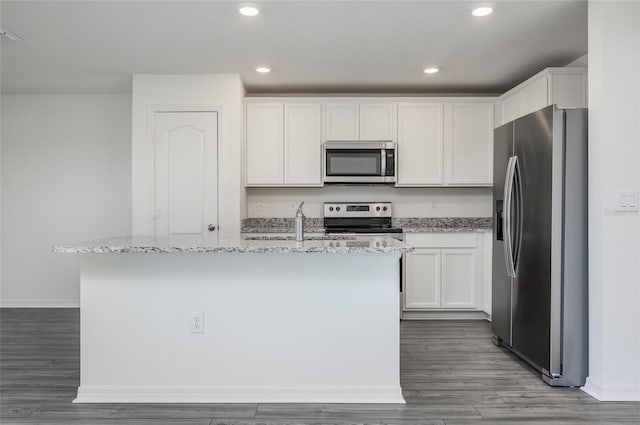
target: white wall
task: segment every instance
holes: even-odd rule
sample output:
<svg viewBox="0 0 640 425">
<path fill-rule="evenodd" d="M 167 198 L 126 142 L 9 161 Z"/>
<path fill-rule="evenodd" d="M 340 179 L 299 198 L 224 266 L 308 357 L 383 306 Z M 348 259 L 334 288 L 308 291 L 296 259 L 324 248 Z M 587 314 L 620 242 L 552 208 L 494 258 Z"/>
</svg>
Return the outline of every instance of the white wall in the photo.
<svg viewBox="0 0 640 425">
<path fill-rule="evenodd" d="M 152 234 L 152 215 L 153 203 L 151 183 L 153 181 L 152 164 L 148 164 L 148 158 L 152 158 L 153 146 L 148 127 L 151 114 L 150 108 L 166 108 L 190 106 L 197 107 L 209 107 L 220 110 L 219 123 L 220 133 L 218 162 L 219 170 L 219 226 L 220 234 L 229 237 L 240 236 L 240 219 L 246 215 L 246 200 L 244 188 L 243 98 L 245 93 L 243 83 L 238 75 L 133 75 L 132 135 L 132 234 Z"/>
<path fill-rule="evenodd" d="M 321 188 L 247 188 L 247 205 L 249 217 L 293 217 L 299 203 L 305 200 L 304 211 L 307 217 L 323 217 L 322 206 L 323 202 L 342 201 L 393 201 L 394 217 L 491 217 L 492 188 L 399 188 L 380 186 L 328 186 Z"/>
<path fill-rule="evenodd" d="M 640 2 L 589 1 L 589 8 L 589 169 L 589 243 L 590 255 L 589 350 L 590 358 L 589 377 L 584 390 L 601 400 L 640 400 L 640 218 L 638 213 L 619 213 L 614 210 L 616 190 L 639 190 L 640 180 Z"/>
<path fill-rule="evenodd" d="M 131 95 L 2 95 L 1 135 L 2 259 L 0 302 L 2 306 L 62 307 L 79 305 L 79 264 L 75 255 L 53 254 L 51 248 L 55 245 L 99 238 L 127 235 L 130 231 L 131 190 L 130 185 L 130 147 Z"/>
</svg>

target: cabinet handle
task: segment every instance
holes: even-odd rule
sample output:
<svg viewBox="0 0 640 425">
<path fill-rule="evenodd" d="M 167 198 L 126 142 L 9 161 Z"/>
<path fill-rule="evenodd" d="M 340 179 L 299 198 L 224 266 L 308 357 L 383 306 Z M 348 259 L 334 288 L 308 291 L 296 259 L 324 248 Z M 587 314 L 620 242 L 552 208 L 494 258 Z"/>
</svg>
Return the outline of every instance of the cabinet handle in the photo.
<svg viewBox="0 0 640 425">
<path fill-rule="evenodd" d="M 211 224 L 208 225 L 208 230 L 211 232 L 215 231 L 216 227 L 215 225 Z"/>
</svg>

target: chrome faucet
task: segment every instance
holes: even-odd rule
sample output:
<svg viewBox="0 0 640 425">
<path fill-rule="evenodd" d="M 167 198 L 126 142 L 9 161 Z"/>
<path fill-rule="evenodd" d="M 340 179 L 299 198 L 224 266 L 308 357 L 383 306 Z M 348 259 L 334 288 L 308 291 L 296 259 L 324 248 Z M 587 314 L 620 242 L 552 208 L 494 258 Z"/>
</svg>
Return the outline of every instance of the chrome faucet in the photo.
<svg viewBox="0 0 640 425">
<path fill-rule="evenodd" d="M 305 217 L 302 211 L 302 207 L 304 203 L 304 200 L 299 206 L 294 220 L 295 226 L 295 241 L 304 241 L 304 221 Z"/>
</svg>

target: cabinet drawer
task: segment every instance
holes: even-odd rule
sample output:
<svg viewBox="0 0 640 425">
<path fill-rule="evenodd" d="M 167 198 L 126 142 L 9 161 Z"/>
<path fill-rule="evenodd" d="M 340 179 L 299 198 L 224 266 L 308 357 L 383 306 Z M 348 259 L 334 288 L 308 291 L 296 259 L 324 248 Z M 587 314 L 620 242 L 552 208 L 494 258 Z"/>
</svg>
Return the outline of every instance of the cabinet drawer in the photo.
<svg viewBox="0 0 640 425">
<path fill-rule="evenodd" d="M 478 244 L 478 233 L 405 233 L 405 241 L 407 244 L 417 248 L 475 248 Z"/>
</svg>

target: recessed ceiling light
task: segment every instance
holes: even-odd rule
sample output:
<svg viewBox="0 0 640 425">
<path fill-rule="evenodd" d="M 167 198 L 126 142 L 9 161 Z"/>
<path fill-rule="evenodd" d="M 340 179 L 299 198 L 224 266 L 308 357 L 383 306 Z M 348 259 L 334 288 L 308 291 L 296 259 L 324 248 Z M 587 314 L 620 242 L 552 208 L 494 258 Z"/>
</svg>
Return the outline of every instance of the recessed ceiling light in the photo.
<svg viewBox="0 0 640 425">
<path fill-rule="evenodd" d="M 495 10 L 491 7 L 478 7 L 471 12 L 472 15 L 476 17 L 482 17 L 490 15 Z"/>
<path fill-rule="evenodd" d="M 22 38 L 16 34 L 9 31 L 1 27 L 0 28 L 0 40 L 17 41 L 21 40 Z"/>
<path fill-rule="evenodd" d="M 238 7 L 238 11 L 241 15 L 249 17 L 257 16 L 260 12 L 260 10 L 257 5 L 254 4 L 244 3 Z"/>
<path fill-rule="evenodd" d="M 257 66 L 255 70 L 259 73 L 265 74 L 270 72 L 272 70 L 268 67 L 264 66 L 259 66 L 258 68 Z"/>
<path fill-rule="evenodd" d="M 424 69 L 424 73 L 429 74 L 434 74 L 439 72 L 439 68 L 437 67 L 429 67 Z"/>
</svg>

